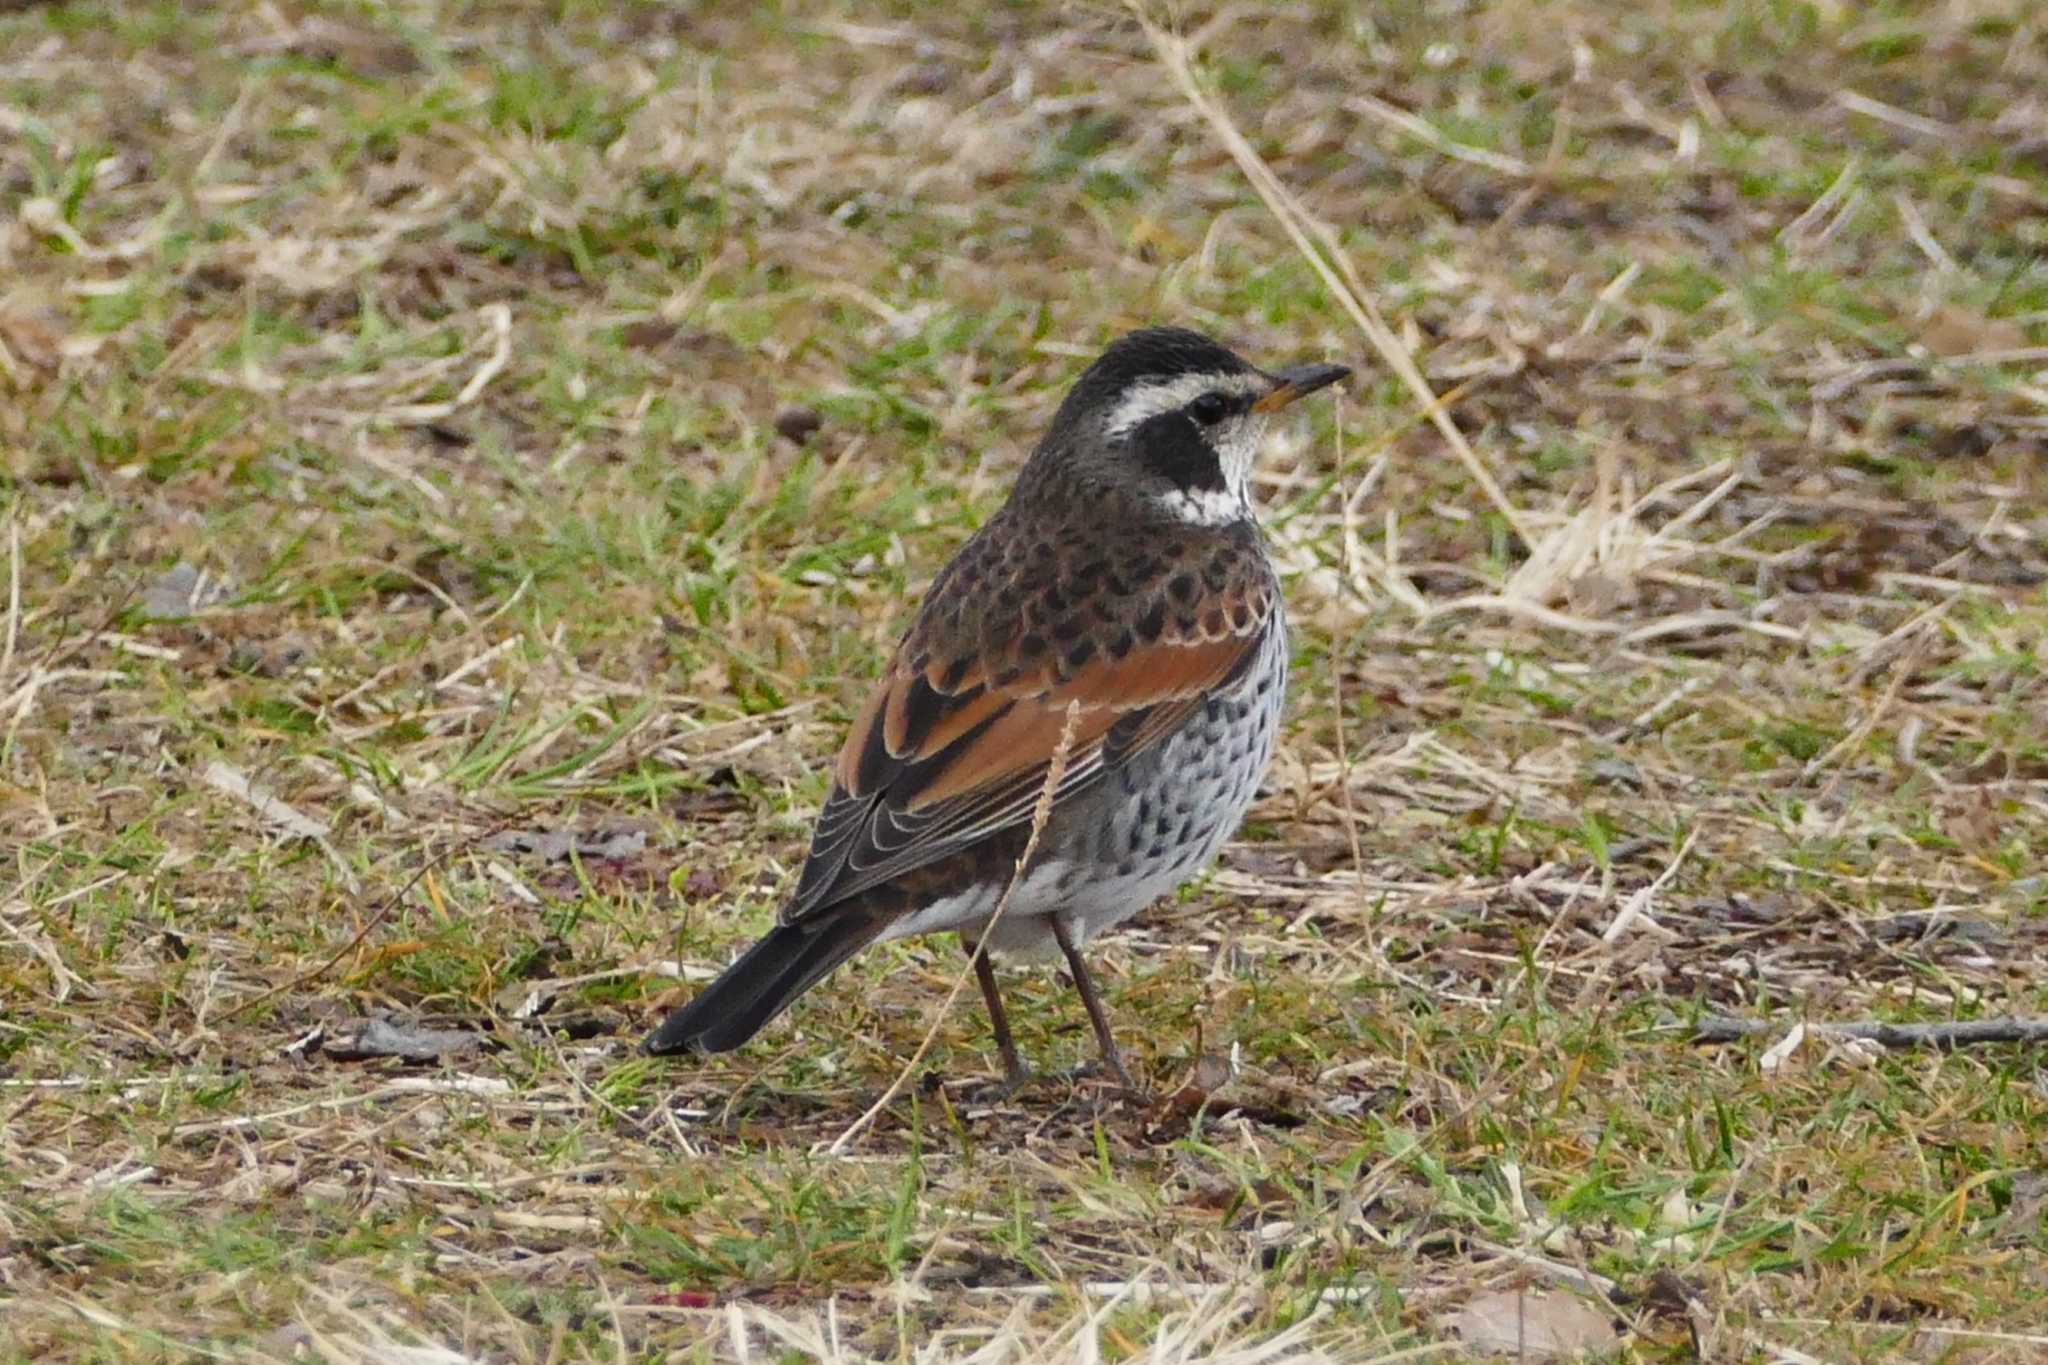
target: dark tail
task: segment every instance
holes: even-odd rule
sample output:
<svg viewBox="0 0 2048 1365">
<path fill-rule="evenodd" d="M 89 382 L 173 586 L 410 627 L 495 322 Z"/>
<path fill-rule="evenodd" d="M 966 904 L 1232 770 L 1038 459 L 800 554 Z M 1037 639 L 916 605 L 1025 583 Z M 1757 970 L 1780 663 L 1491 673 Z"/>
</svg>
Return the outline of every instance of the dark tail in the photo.
<svg viewBox="0 0 2048 1365">
<path fill-rule="evenodd" d="M 695 1049 L 709 1053 L 729 1051 L 745 1043 L 812 986 L 874 939 L 882 926 L 864 915 L 839 913 L 820 923 L 779 926 L 747 951 L 696 997 L 670 1014 L 641 1044 L 641 1051 L 655 1056 Z"/>
</svg>

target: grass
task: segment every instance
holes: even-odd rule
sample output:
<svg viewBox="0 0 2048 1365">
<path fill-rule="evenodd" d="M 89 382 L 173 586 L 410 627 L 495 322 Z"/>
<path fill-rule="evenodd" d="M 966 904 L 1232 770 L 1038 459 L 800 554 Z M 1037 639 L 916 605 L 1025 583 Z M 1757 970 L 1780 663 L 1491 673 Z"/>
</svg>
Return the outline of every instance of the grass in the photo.
<svg viewBox="0 0 2048 1365">
<path fill-rule="evenodd" d="M 93 4 L 0 5 L 0 549 L 6 580 L 0 689 L 0 1351 L 16 1359 L 1357 1359 L 1456 1352 L 1452 1322 L 1502 1290 L 1561 1289 L 1593 1307 L 1624 1359 L 2033 1360 L 2048 1340 L 2047 1108 L 2038 1049 L 1905 1052 L 1787 1035 L 1796 1022 L 2047 1014 L 2048 192 L 2040 28 L 2019 5 L 1299 6 L 1174 16 L 1197 43 L 1196 78 L 1358 279 L 1505 497 L 1497 508 L 1285 233 L 1129 15 L 1112 6 Z M 634 1057 L 638 1033 L 768 921 L 794 869 L 839 736 L 930 574 L 992 508 L 1087 355 L 1147 319 L 1206 327 L 1260 358 L 1353 357 L 1360 379 L 1275 439 L 1262 489 L 1297 628 L 1294 703 L 1266 795 L 1218 870 L 1102 946 L 1100 975 L 1134 1061 L 1169 1100 L 1146 1110 L 1057 1084 L 994 1107 L 964 1097 L 992 1065 L 978 1013 L 955 1009 L 911 1085 L 840 1155 L 829 1149 L 911 1056 L 960 965 L 949 943 L 873 949 L 741 1054 L 685 1064 Z M 428 1064 L 339 1059 L 337 1041 L 375 1012 L 487 1035 L 489 1046 Z M 1026 1053 L 1056 1067 L 1089 1055 L 1079 1002 L 1049 973 L 1008 982 Z M 1706 1012 L 1774 1020 L 1740 1045 L 1688 1044 Z M 550 862 L 493 836 L 574 831 L 583 854 Z"/>
</svg>

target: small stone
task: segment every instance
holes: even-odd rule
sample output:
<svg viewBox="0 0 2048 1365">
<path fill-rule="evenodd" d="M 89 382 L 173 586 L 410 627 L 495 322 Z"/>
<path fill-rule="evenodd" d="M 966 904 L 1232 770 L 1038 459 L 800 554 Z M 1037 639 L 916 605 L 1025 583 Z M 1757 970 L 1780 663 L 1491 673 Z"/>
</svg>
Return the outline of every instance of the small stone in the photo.
<svg viewBox="0 0 2048 1365">
<path fill-rule="evenodd" d="M 389 1057 L 418 1062 L 432 1061 L 448 1054 L 476 1048 L 483 1042 L 479 1034 L 464 1030 L 444 1030 L 420 1026 L 380 1013 L 365 1020 L 357 1027 L 328 1038 L 323 1045 L 324 1054 L 337 1060 L 352 1061 Z"/>
<path fill-rule="evenodd" d="M 680 330 L 676 324 L 658 319 L 647 319 L 628 324 L 622 329 L 621 340 L 629 347 L 646 350 L 661 347 L 677 337 Z"/>
<path fill-rule="evenodd" d="M 142 615 L 152 620 L 173 620 L 194 615 L 231 596 L 226 584 L 189 563 L 180 562 L 153 581 L 143 593 L 139 606 Z"/>
<path fill-rule="evenodd" d="M 492 852 L 529 855 L 550 863 L 579 859 L 586 860 L 608 859 L 621 861 L 637 857 L 646 850 L 648 836 L 645 830 L 590 832 L 571 830 L 514 829 L 497 832 L 483 841 L 483 847 Z"/>
<path fill-rule="evenodd" d="M 783 437 L 798 445 L 803 445 L 824 426 L 824 420 L 821 414 L 807 407 L 788 407 L 779 412 L 774 419 L 775 430 Z"/>
<path fill-rule="evenodd" d="M 1596 784 L 1623 787 L 1638 791 L 1643 785 L 1643 778 L 1639 768 L 1628 760 L 1612 756 L 1596 758 L 1587 765 L 1587 776 Z"/>
</svg>

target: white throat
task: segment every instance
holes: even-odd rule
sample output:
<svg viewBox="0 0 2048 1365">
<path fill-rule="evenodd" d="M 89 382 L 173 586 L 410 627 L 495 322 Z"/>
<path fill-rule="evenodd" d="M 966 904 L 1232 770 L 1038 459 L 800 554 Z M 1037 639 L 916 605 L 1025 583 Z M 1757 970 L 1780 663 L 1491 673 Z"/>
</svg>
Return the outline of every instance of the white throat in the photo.
<svg viewBox="0 0 2048 1365">
<path fill-rule="evenodd" d="M 1204 527 L 1218 527 L 1249 518 L 1251 514 L 1247 496 L 1242 488 L 1173 490 L 1159 500 L 1161 506 L 1173 520 L 1188 525 Z"/>
<path fill-rule="evenodd" d="M 1210 433 L 1224 483 L 1222 488 L 1169 489 L 1159 500 L 1172 518 L 1190 525 L 1209 527 L 1224 525 L 1252 516 L 1249 488 L 1251 471 L 1266 433 L 1267 422 L 1263 415 L 1248 413 L 1228 419 Z"/>
</svg>

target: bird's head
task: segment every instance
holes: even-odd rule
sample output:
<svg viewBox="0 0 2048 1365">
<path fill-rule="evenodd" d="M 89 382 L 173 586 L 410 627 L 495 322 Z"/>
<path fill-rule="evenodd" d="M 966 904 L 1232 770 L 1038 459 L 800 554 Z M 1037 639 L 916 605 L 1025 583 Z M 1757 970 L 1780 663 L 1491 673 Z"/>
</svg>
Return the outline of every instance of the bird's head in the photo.
<svg viewBox="0 0 2048 1365">
<path fill-rule="evenodd" d="M 1224 525 L 1250 516 L 1249 475 L 1271 415 L 1301 397 L 1348 376 L 1347 366 L 1313 364 L 1263 371 L 1212 340 L 1186 329 L 1162 327 L 1137 330 L 1118 339 L 1086 370 L 1065 399 L 1034 462 L 1052 461 L 1084 476 L 1087 482 L 1119 490 L 1173 520 L 1195 525 Z"/>
</svg>

